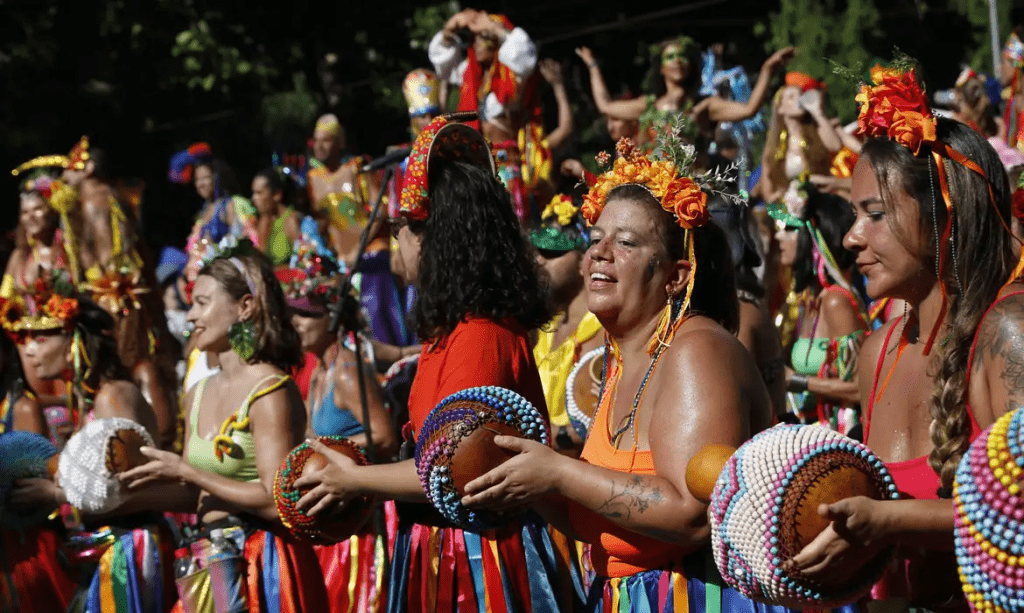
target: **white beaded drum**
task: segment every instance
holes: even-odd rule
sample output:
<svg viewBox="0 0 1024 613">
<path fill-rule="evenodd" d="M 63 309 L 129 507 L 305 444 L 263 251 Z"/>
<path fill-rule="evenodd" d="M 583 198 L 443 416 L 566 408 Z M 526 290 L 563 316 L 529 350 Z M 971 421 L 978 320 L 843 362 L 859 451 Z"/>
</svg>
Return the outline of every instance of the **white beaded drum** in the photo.
<svg viewBox="0 0 1024 613">
<path fill-rule="evenodd" d="M 732 454 L 719 474 L 710 497 L 709 518 L 715 562 L 724 580 L 746 596 L 757 600 L 794 608 L 817 608 L 837 606 L 854 601 L 867 591 L 880 575 L 893 552 L 889 548 L 870 560 L 865 560 L 853 580 L 813 582 L 797 573 L 787 573 L 782 568 L 783 563 L 798 553 L 828 526 L 828 520 L 818 516 L 818 506 L 858 495 L 879 499 L 898 499 L 897 490 L 883 463 L 864 445 L 837 432 L 818 426 L 780 425 L 758 434 Z M 689 466 L 686 483 L 692 483 Z"/>
<path fill-rule="evenodd" d="M 566 409 L 570 423 L 580 438 L 585 441 L 593 420 L 593 416 L 598 406 L 599 398 L 595 388 L 600 386 L 605 353 L 605 347 L 599 347 L 588 352 L 582 356 L 570 372 L 566 385 Z"/>
<path fill-rule="evenodd" d="M 123 500 L 124 490 L 116 475 L 149 462 L 148 458 L 139 451 L 142 446 L 153 446 L 153 440 L 147 431 L 139 424 L 131 420 L 122 418 L 104 418 L 94 420 L 86 425 L 69 439 L 59 459 L 58 473 L 59 483 L 64 491 L 68 503 L 77 508 L 95 513 L 111 509 Z"/>
<path fill-rule="evenodd" d="M 1024 480 L 1024 410 L 1018 409 L 1004 415 L 978 437 L 960 461 L 954 482 L 955 547 L 963 590 L 971 610 L 978 612 L 1024 612 L 1024 502 L 1021 485 Z"/>
</svg>

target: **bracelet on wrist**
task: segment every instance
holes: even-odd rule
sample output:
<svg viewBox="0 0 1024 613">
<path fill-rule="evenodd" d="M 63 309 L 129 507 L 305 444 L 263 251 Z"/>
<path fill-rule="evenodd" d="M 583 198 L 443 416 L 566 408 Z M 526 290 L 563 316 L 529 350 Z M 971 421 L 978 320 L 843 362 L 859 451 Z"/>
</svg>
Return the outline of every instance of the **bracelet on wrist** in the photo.
<svg viewBox="0 0 1024 613">
<path fill-rule="evenodd" d="M 793 374 L 789 380 L 788 386 L 791 391 L 796 392 L 805 392 L 808 388 L 808 378 L 805 376 L 797 374 Z"/>
<path fill-rule="evenodd" d="M 599 65 L 597 61 L 592 61 L 594 62 L 588 62 L 587 65 L 589 69 L 594 69 L 599 67 Z"/>
</svg>

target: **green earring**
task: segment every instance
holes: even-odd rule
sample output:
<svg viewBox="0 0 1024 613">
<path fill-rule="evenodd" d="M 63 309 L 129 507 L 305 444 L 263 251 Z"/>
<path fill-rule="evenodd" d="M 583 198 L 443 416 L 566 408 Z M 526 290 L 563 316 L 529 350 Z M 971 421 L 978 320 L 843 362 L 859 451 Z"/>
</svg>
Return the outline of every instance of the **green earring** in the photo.
<svg viewBox="0 0 1024 613">
<path fill-rule="evenodd" d="M 228 339 L 232 348 L 239 356 L 242 360 L 248 362 L 256 354 L 257 334 L 255 323 L 249 320 L 245 321 L 240 320 L 231 325 L 228 331 Z"/>
</svg>

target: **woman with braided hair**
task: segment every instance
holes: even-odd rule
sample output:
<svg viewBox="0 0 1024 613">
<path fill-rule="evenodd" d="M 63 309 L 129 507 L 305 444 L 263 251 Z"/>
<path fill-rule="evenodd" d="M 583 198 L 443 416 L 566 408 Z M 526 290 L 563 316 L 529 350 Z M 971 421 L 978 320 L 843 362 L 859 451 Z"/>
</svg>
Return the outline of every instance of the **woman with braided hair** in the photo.
<svg viewBox="0 0 1024 613">
<path fill-rule="evenodd" d="M 1008 182 L 998 156 L 982 135 L 961 123 L 933 116 L 913 69 L 875 69 L 870 84 L 862 87 L 860 126 L 868 138 L 853 174 L 852 198 L 856 219 L 843 244 L 854 251 L 870 297 L 904 299 L 910 309 L 871 335 L 861 349 L 858 369 L 866 444 L 885 462 L 903 499 L 889 502 L 853 497 L 818 509 L 832 524 L 790 563 L 809 577 L 843 577 L 852 559 L 866 559 L 874 551 L 896 544 L 898 562 L 875 588 L 875 598 L 900 598 L 904 603 L 936 609 L 964 606 L 952 554 L 954 519 L 951 489 L 958 462 L 972 439 L 1004 413 L 1024 402 L 1024 379 L 1018 376 L 1024 357 L 1024 292 L 1012 236 L 1006 227 L 1012 210 Z M 900 101 L 901 110 L 893 114 L 891 101 Z"/>
</svg>

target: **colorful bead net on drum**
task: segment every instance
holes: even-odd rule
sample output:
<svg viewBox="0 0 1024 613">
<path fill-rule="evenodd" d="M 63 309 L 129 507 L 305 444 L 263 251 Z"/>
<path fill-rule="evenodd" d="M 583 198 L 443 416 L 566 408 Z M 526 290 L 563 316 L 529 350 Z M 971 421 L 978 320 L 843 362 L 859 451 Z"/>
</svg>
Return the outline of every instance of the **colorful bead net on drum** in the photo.
<svg viewBox="0 0 1024 613">
<path fill-rule="evenodd" d="M 892 553 L 891 548 L 865 564 L 856 581 L 841 585 L 815 584 L 795 573 L 786 573 L 781 565 L 800 551 L 801 545 L 813 538 L 811 523 L 817 519 L 817 500 L 831 501 L 863 493 L 878 499 L 897 499 L 898 492 L 883 463 L 864 445 L 834 431 L 818 426 L 780 425 L 758 434 L 738 449 L 729 459 L 718 478 L 711 498 L 709 516 L 715 562 L 725 581 L 747 596 L 767 602 L 820 607 L 851 602 L 870 588 Z M 846 491 L 851 469 L 865 474 L 863 492 Z"/>
<path fill-rule="evenodd" d="M 452 475 L 453 464 L 461 459 L 456 457 L 461 442 L 479 428 L 487 428 L 491 424 L 504 424 L 517 430 L 520 436 L 549 445 L 549 435 L 545 417 L 527 400 L 515 392 L 504 388 L 489 386 L 466 389 L 446 397 L 430 412 L 418 436 L 415 459 L 420 480 L 429 500 L 445 519 L 461 527 L 482 530 L 504 523 L 500 515 L 470 511 L 461 504 L 461 497 Z"/>
<path fill-rule="evenodd" d="M 273 493 L 279 516 L 283 525 L 295 536 L 319 544 L 331 544 L 340 540 L 327 533 L 326 523 L 340 520 L 329 513 L 322 513 L 311 517 L 301 510 L 296 509 L 296 504 L 309 489 L 295 489 L 292 484 L 301 477 L 309 459 L 318 453 L 304 441 L 287 455 L 275 475 Z M 371 509 L 371 501 L 367 496 L 346 502 L 343 508 L 345 519 L 341 520 L 358 530 L 369 517 Z M 365 466 L 368 462 L 365 456 L 357 445 L 341 437 L 331 436 L 318 437 L 321 443 L 354 459 L 357 464 Z"/>
<path fill-rule="evenodd" d="M 1024 611 L 1024 505 L 1020 484 L 1024 471 L 1024 412 L 1018 409 L 1004 415 L 977 438 L 960 461 L 954 483 L 955 533 L 955 547 L 963 590 L 972 611 Z"/>
</svg>

